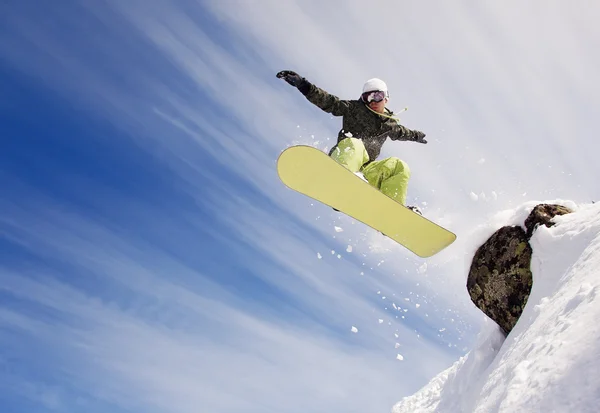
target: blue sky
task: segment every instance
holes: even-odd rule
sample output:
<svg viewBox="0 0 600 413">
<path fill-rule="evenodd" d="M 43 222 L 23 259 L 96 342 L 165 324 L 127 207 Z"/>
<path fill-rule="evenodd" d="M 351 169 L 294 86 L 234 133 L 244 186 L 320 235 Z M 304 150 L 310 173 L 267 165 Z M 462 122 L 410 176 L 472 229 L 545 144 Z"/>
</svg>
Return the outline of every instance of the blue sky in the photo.
<svg viewBox="0 0 600 413">
<path fill-rule="evenodd" d="M 491 4 L 453 3 L 310 1 L 117 1 L 40 3 L 26 0 L 4 2 L 0 7 L 0 369 L 0 404 L 6 412 L 151 412 L 388 411 L 394 402 L 416 390 L 470 349 L 482 319 L 469 300 L 464 285 L 471 255 L 494 221 L 494 213 L 532 200 L 569 199 L 584 203 L 599 199 L 595 108 L 600 107 L 597 5 L 592 2 L 564 5 L 559 1 Z M 406 126 L 426 132 L 429 145 L 388 142 L 381 155 L 402 157 L 412 168 L 409 201 L 420 204 L 427 216 L 458 233 L 458 242 L 434 258 L 421 260 L 377 233 L 289 190 L 277 178 L 275 164 L 278 154 L 289 145 L 303 143 L 327 150 L 333 143 L 341 122 L 311 105 L 296 91 L 274 76 L 281 69 L 293 69 L 321 87 L 343 98 L 357 98 L 365 79 L 377 76 L 389 83 L 392 110 L 410 107 L 401 117 Z"/>
</svg>

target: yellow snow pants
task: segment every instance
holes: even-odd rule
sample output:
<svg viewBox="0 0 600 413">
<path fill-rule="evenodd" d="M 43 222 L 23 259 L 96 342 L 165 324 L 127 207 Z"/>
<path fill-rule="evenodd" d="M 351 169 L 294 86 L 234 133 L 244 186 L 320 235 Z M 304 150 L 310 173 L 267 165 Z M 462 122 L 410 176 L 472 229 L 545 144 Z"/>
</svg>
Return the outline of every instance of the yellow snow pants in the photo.
<svg viewBox="0 0 600 413">
<path fill-rule="evenodd" d="M 363 143 L 360 139 L 352 138 L 344 138 L 337 146 L 330 156 L 339 163 L 354 173 L 361 172 L 368 182 L 385 194 L 403 205 L 406 205 L 406 200 L 410 170 L 407 164 L 403 161 L 395 157 L 391 157 L 378 161 L 374 161 L 365 165 L 369 161 L 369 157 Z"/>
</svg>

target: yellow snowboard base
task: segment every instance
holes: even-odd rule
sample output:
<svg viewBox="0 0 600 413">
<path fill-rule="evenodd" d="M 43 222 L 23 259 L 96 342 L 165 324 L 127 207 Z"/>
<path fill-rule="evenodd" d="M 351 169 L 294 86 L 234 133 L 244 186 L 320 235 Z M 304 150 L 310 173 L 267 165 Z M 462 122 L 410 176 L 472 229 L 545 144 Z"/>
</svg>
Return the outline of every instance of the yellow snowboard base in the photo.
<svg viewBox="0 0 600 413">
<path fill-rule="evenodd" d="M 290 188 L 338 210 L 384 234 L 405 247 L 420 257 L 431 257 L 455 241 L 457 235 L 407 208 L 384 194 L 339 164 L 317 148 L 302 145 L 290 147 L 283 151 L 277 160 L 277 171 L 282 182 Z"/>
</svg>

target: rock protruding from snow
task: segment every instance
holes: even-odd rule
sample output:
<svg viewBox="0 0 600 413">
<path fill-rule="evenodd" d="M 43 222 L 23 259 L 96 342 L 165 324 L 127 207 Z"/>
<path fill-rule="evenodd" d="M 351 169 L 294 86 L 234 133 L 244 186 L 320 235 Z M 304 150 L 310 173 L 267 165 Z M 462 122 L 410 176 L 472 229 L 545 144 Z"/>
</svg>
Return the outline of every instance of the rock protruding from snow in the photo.
<svg viewBox="0 0 600 413">
<path fill-rule="evenodd" d="M 508 226 L 502 228 L 493 234 L 477 251 L 472 261 L 467 280 L 467 289 L 473 303 L 500 326 L 506 334 L 510 333 L 522 313 L 532 287 L 532 275 L 530 269 L 532 250 L 528 242 L 525 231 L 519 226 Z"/>
<path fill-rule="evenodd" d="M 561 205 L 549 204 L 539 204 L 533 208 L 522 226 L 505 226 L 496 231 L 477 251 L 472 261 L 467 280 L 467 289 L 474 304 L 499 325 L 508 335 L 521 315 L 526 304 L 531 290 L 533 277 L 530 268 L 531 264 L 532 250 L 529 241 L 536 228 L 542 225 L 550 228 L 553 224 L 552 220 L 555 216 L 568 214 L 573 211 Z"/>
<path fill-rule="evenodd" d="M 539 204 L 533 209 L 524 223 L 527 233 L 527 238 L 530 239 L 533 233 L 538 226 L 543 225 L 547 227 L 550 227 L 554 225 L 553 218 L 559 215 L 564 215 L 573 212 L 570 208 L 561 205 L 551 204 Z"/>
</svg>

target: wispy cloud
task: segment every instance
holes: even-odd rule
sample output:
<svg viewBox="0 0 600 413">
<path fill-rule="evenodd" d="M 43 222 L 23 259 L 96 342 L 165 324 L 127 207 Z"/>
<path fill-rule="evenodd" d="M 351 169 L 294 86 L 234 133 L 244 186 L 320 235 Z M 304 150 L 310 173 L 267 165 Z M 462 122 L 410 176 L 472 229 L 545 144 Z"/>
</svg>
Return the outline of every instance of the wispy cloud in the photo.
<svg viewBox="0 0 600 413">
<path fill-rule="evenodd" d="M 406 313 L 371 302 L 355 284 L 331 274 L 342 271 L 353 272 L 353 266 L 341 260 L 319 260 L 302 239 L 280 237 L 268 226 L 253 261 L 239 262 L 238 283 L 247 284 L 249 289 L 229 288 L 220 278 L 231 279 L 231 274 L 221 273 L 218 267 L 207 272 L 189 264 L 189 257 L 177 257 L 168 253 L 168 242 L 162 249 L 154 246 L 157 240 L 127 236 L 125 228 L 112 228 L 54 204 L 49 199 L 35 198 L 30 191 L 31 205 L 3 203 L 2 231 L 36 259 L 22 268 L 1 268 L 2 294 L 9 299 L 0 316 L 3 329 L 13 341 L 8 350 L 25 358 L 17 343 L 27 343 L 27 352 L 43 349 L 62 365 L 59 372 L 45 372 L 39 386 L 56 382 L 69 403 L 71 392 L 81 392 L 83 399 L 124 409 L 192 411 L 200 407 L 214 411 L 261 406 L 272 411 L 285 404 L 292 394 L 319 394 L 322 408 L 334 408 L 341 393 L 368 383 L 389 394 L 403 381 L 401 371 L 414 368 L 431 375 L 452 359 L 428 340 L 425 330 L 420 340 L 414 328 L 396 321 L 395 313 L 413 319 L 414 304 L 424 302 L 415 296 L 408 303 L 389 297 L 410 312 Z M 259 303 L 248 278 L 262 279 L 276 297 Z M 400 370 L 394 361 L 394 342 L 402 343 L 406 363 Z M 371 403 L 389 404 L 391 400 L 367 395 L 360 405 Z M 432 359 L 424 365 L 415 348 L 425 349 Z M 44 357 L 30 361 L 51 367 L 55 364 Z M 139 213 L 152 220 L 162 217 L 140 208 Z M 241 248 L 233 241 L 221 259 Z M 360 329 L 360 336 L 350 333 L 350 318 Z M 290 409 L 306 409 L 315 401 L 307 400 Z M 370 283 L 381 284 L 375 279 L 362 281 L 363 289 Z M 266 220 L 250 211 L 247 217 Z M 280 249 L 268 247 L 275 238 Z M 321 377 L 315 381 L 315 368 L 321 370 Z M 115 198 L 112 205 L 119 207 L 121 199 Z M 355 371 L 360 371 L 361 380 L 356 380 Z"/>
<path fill-rule="evenodd" d="M 113 234 L 94 224 L 54 211 L 38 212 L 39 221 L 32 215 L 21 216 L 13 211 L 11 215 L 28 224 L 11 229 L 31 251 L 52 257 L 57 268 L 51 270 L 34 267 L 17 272 L 5 268 L 1 270 L 3 293 L 37 310 L 4 309 L 1 314 L 3 328 L 18 334 L 18 343 L 28 343 L 28 351 L 41 349 L 61 360 L 61 373 L 51 373 L 64 387 L 66 383 L 86 393 L 86 398 L 130 409 L 140 408 L 146 411 L 196 411 L 199 407 L 214 411 L 242 408 L 248 410 L 262 406 L 270 411 L 284 405 L 291 394 L 319 394 L 324 407 L 333 408 L 339 395 L 353 388 L 359 389 L 363 380 L 381 389 L 397 387 L 398 382 L 389 382 L 389 375 L 400 377 L 391 361 L 391 352 L 386 356 L 372 347 L 368 340 L 358 347 L 352 342 L 347 324 L 341 337 L 331 337 L 298 314 L 290 321 L 279 319 L 270 308 L 256 308 L 250 297 L 232 295 L 198 271 L 189 268 L 157 251 Z M 330 291 L 325 292 L 327 301 L 348 300 L 360 305 L 360 297 L 354 294 L 345 297 Z M 397 331 L 410 342 L 415 340 L 414 333 L 396 324 Z M 364 333 L 378 334 L 375 318 L 371 327 L 364 326 Z M 426 345 L 430 354 L 446 359 L 434 346 Z M 433 373 L 441 365 L 434 360 L 429 368 L 418 368 Z M 313 401 L 307 401 L 289 409 L 306 409 Z M 391 317 L 379 308 L 373 317 Z M 305 268 L 291 262 L 290 267 L 301 273 Z M 325 321 L 332 319 L 332 314 L 324 313 L 318 317 Z M 383 403 L 372 398 L 365 398 L 364 403 Z M 66 272 L 77 277 L 64 280 Z M 321 372 L 318 379 L 314 378 L 315 368 Z M 354 312 L 360 321 L 362 309 Z M 393 329 L 387 332 L 391 343 Z M 295 296 L 296 301 L 310 297 Z M 356 381 L 356 373 L 363 379 Z"/>
</svg>

